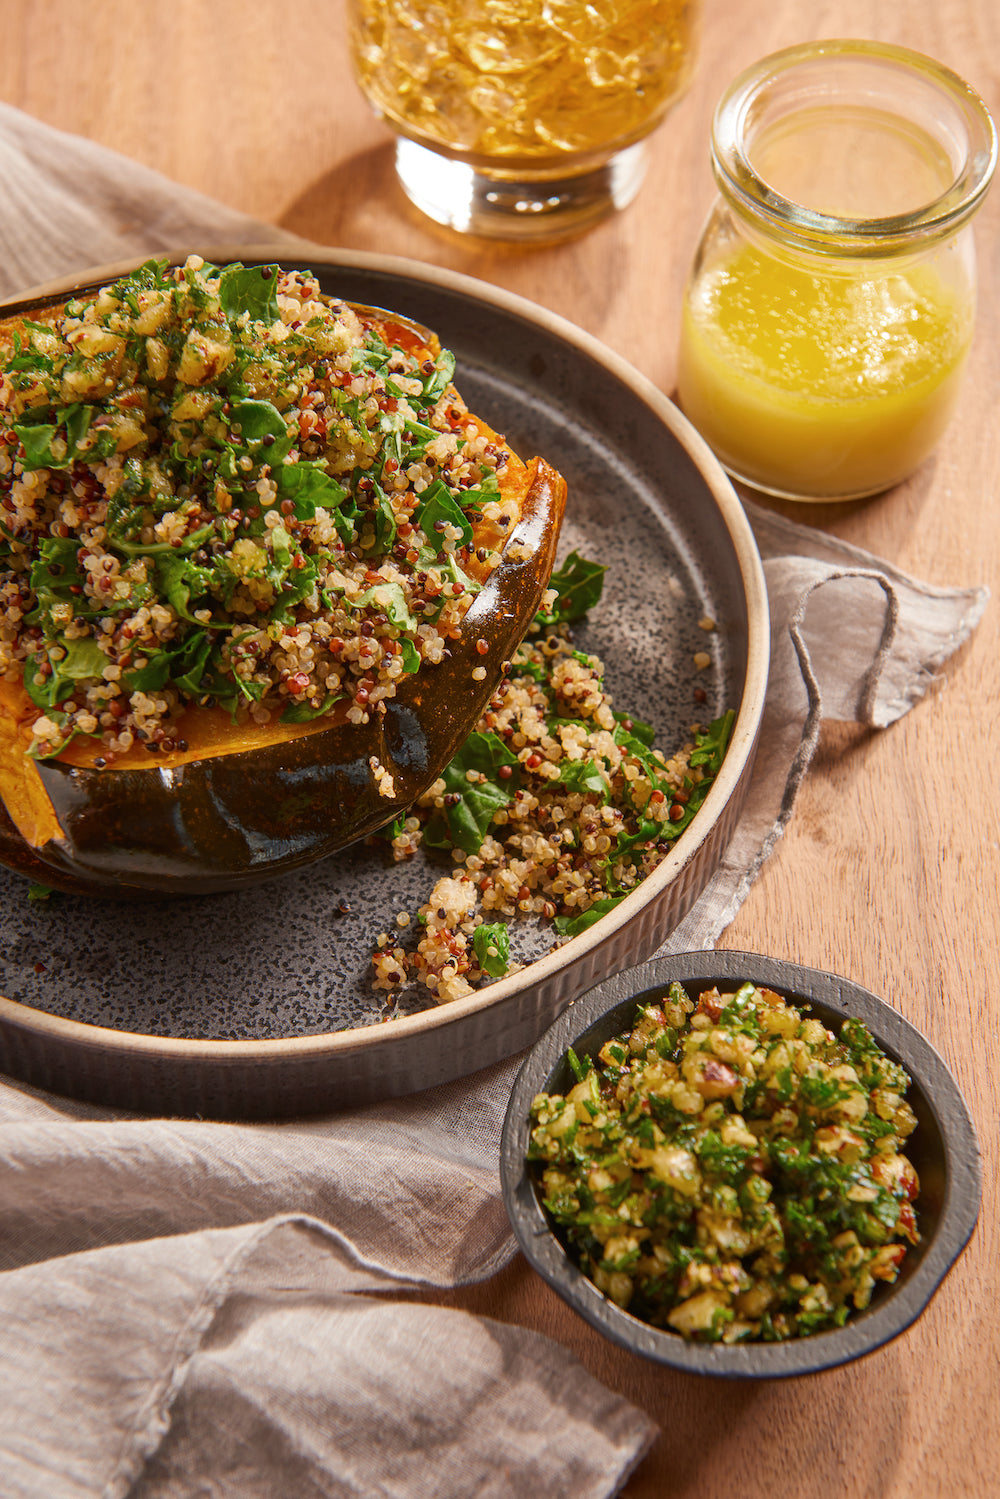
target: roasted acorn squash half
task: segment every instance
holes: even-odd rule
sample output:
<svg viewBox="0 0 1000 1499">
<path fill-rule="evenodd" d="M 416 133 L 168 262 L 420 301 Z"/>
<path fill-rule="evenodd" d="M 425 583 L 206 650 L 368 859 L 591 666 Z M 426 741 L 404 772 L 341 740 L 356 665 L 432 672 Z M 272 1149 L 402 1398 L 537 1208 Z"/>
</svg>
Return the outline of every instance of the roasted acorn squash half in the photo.
<svg viewBox="0 0 1000 1499">
<path fill-rule="evenodd" d="M 431 334 L 401 316 L 326 298 L 308 274 L 271 267 L 210 267 L 194 257 L 181 267 L 151 262 L 120 282 L 79 292 L 68 302 L 10 308 L 0 331 L 0 578 L 5 621 L 0 646 L 0 862 L 54 889 L 107 895 L 188 894 L 237 888 L 322 859 L 397 817 L 436 779 L 486 708 L 549 583 L 566 495 L 564 480 L 541 458 L 524 463 L 484 421 L 468 412 L 452 383 L 453 361 Z"/>
</svg>

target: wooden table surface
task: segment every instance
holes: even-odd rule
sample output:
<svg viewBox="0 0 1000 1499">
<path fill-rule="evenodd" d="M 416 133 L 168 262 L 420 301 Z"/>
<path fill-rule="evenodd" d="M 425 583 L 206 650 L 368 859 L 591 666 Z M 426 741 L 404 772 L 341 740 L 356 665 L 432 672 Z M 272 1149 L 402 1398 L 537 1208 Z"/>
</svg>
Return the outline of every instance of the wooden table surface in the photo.
<svg viewBox="0 0 1000 1499">
<path fill-rule="evenodd" d="M 981 289 L 978 331 L 960 410 L 934 457 L 902 487 L 865 503 L 799 509 L 799 515 L 935 584 L 986 584 L 995 595 L 979 628 L 917 708 L 886 732 L 827 725 L 789 830 L 721 942 L 727 948 L 754 950 L 843 972 L 892 1000 L 940 1049 L 963 1085 L 980 1132 L 987 1185 L 979 1227 L 969 1248 L 919 1324 L 887 1348 L 840 1372 L 758 1386 L 705 1381 L 659 1369 L 612 1349 L 562 1305 L 520 1260 L 491 1282 L 442 1300 L 542 1330 L 571 1349 L 595 1375 L 654 1416 L 662 1435 L 624 1490 L 628 1497 L 910 1499 L 945 1493 L 977 1499 L 1000 1493 L 1000 1298 L 997 1294 L 1000 951 L 998 932 L 1000 681 L 996 602 L 1000 589 L 1000 466 L 997 445 L 1000 380 L 1000 190 L 995 189 L 977 221 Z M 330 245 L 400 254 L 460 270 L 521 293 L 582 325 L 672 392 L 681 288 L 713 187 L 707 163 L 711 110 L 722 87 L 743 66 L 776 48 L 821 36 L 860 36 L 904 43 L 939 58 L 969 80 L 1000 115 L 1000 9 L 995 0 L 812 0 L 707 0 L 699 67 L 691 91 L 653 139 L 646 186 L 628 211 L 567 246 L 529 251 L 459 242 L 420 222 L 394 185 L 389 134 L 369 112 L 348 74 L 342 4 L 302 0 L 89 0 L 3 0 L 0 98 L 57 127 L 90 137 L 250 214 Z"/>
</svg>

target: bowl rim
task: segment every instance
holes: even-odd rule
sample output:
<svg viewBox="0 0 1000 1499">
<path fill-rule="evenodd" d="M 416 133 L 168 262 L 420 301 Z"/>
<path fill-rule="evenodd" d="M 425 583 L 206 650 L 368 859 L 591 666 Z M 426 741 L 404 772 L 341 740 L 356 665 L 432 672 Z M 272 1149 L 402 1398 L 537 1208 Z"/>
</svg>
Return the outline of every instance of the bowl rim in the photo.
<svg viewBox="0 0 1000 1499">
<path fill-rule="evenodd" d="M 676 1370 L 719 1378 L 769 1379 L 818 1373 L 867 1355 L 901 1334 L 917 1320 L 970 1240 L 978 1219 L 982 1190 L 981 1154 L 973 1122 L 960 1088 L 939 1052 L 902 1014 L 861 985 L 839 975 L 755 953 L 710 950 L 659 957 L 611 976 L 572 1003 L 542 1036 L 522 1062 L 513 1087 L 502 1131 L 500 1171 L 504 1202 L 518 1245 L 531 1265 L 584 1320 L 621 1347 Z M 922 1093 L 940 1131 L 945 1153 L 945 1189 L 939 1220 L 919 1264 L 877 1303 L 839 1328 L 783 1343 L 693 1344 L 674 1333 L 652 1327 L 613 1305 L 569 1258 L 544 1215 L 525 1161 L 530 1105 L 578 1037 L 616 1009 L 676 980 L 691 987 L 747 981 L 867 1023 L 880 1047 L 903 1064 Z"/>
</svg>

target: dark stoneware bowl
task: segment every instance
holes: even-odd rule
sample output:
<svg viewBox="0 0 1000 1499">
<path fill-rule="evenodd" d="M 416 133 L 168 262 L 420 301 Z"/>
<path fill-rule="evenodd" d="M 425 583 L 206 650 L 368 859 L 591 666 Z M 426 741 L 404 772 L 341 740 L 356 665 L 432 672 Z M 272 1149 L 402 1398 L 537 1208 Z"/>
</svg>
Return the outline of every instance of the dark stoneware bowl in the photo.
<svg viewBox="0 0 1000 1499">
<path fill-rule="evenodd" d="M 835 1367 L 873 1352 L 906 1330 L 920 1316 L 970 1238 L 978 1216 L 981 1194 L 979 1148 L 966 1104 L 948 1068 L 926 1039 L 887 1003 L 847 979 L 757 955 L 734 952 L 697 952 L 659 959 L 614 975 L 574 1003 L 535 1045 L 520 1069 L 509 1105 L 502 1142 L 501 1170 L 506 1208 L 522 1251 L 534 1268 L 578 1314 L 614 1342 L 639 1355 L 681 1371 L 724 1378 L 765 1379 L 810 1374 Z M 919 1122 L 905 1149 L 919 1175 L 921 1188 L 916 1204 L 921 1242 L 908 1252 L 897 1282 L 879 1287 L 868 1309 L 853 1315 L 843 1328 L 784 1343 L 693 1344 L 671 1331 L 654 1328 L 615 1306 L 579 1270 L 546 1218 L 534 1178 L 525 1161 L 531 1101 L 538 1092 L 563 1091 L 574 1084 L 565 1053 L 570 1046 L 581 1056 L 596 1053 L 606 1040 L 629 1025 L 639 1000 L 659 994 L 675 979 L 694 997 L 717 984 L 725 991 L 746 980 L 773 989 L 797 1005 L 806 1006 L 835 1031 L 848 1015 L 863 1020 L 882 1049 L 905 1068 L 913 1081 L 907 1096 Z"/>
</svg>

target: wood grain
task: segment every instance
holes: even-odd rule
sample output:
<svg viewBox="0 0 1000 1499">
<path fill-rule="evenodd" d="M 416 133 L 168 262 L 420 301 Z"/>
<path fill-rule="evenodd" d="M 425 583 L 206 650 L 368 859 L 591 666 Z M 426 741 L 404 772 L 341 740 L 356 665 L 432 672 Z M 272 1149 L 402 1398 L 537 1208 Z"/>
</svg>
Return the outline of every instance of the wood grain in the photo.
<svg viewBox="0 0 1000 1499">
<path fill-rule="evenodd" d="M 1000 1299 L 996 1294 L 1000 1024 L 998 931 L 1000 675 L 995 594 L 1000 591 L 1000 477 L 997 408 L 1000 385 L 1000 196 L 994 189 L 978 222 L 981 287 L 978 332 L 960 411 L 934 457 L 905 486 L 865 504 L 809 507 L 806 518 L 936 584 L 986 584 L 994 595 L 980 628 L 916 710 L 882 734 L 829 723 L 789 829 L 722 943 L 842 971 L 889 998 L 930 1037 L 957 1074 L 973 1109 L 984 1153 L 986 1199 L 974 1242 L 922 1320 L 905 1337 L 856 1366 L 827 1375 L 752 1388 L 712 1383 L 655 1369 L 614 1350 L 564 1308 L 520 1260 L 490 1283 L 441 1300 L 544 1331 L 577 1355 L 594 1374 L 650 1412 L 662 1435 L 625 1490 L 630 1499 L 856 1499 L 910 1499 L 946 1493 L 980 1499 L 1000 1492 Z M 572 319 L 624 355 L 668 392 L 673 388 L 681 286 L 713 191 L 707 153 L 709 119 L 720 89 L 742 66 L 778 47 L 820 36 L 867 36 L 904 43 L 935 56 L 967 78 L 1000 114 L 1000 8 L 991 0 L 833 0 L 707 1 L 700 62 L 692 90 L 653 139 L 648 179 L 633 207 L 574 244 L 533 251 L 472 245 L 430 229 L 406 206 L 393 181 L 390 138 L 357 93 L 346 63 L 342 6 L 307 0 L 173 0 L 169 6 L 122 0 L 5 0 L 0 97 L 54 126 L 90 137 L 251 214 L 329 244 L 395 253 L 459 269 L 527 296 Z"/>
</svg>

